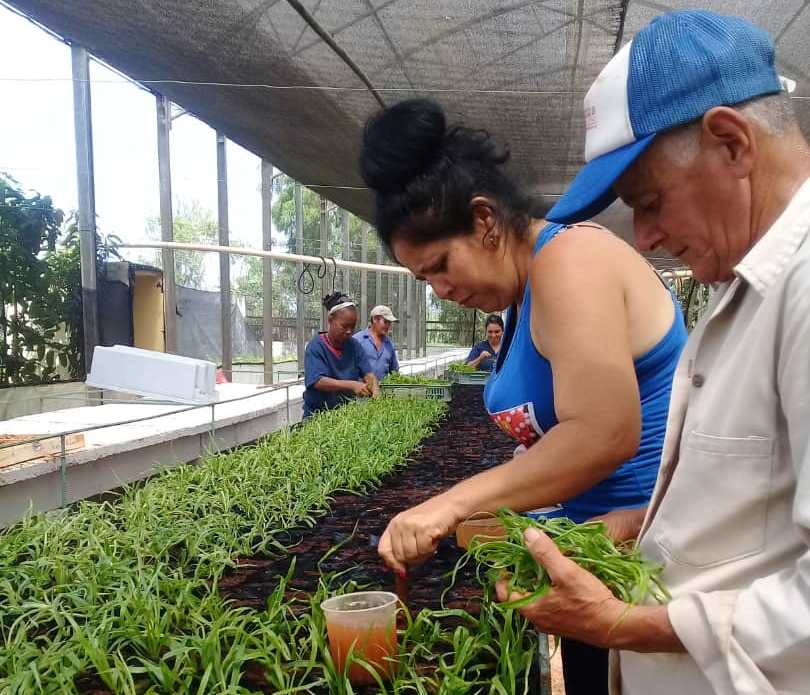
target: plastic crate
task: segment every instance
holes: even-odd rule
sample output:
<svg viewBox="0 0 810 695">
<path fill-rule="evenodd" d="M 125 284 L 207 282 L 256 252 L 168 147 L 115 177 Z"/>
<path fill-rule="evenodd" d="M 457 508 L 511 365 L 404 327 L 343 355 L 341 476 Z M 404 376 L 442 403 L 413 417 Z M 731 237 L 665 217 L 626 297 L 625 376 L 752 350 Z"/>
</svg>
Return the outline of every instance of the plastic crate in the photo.
<svg viewBox="0 0 810 695">
<path fill-rule="evenodd" d="M 449 402 L 451 399 L 451 384 L 447 382 L 432 384 L 381 384 L 381 390 L 384 395 L 396 398 L 413 398 L 433 400 L 440 400 Z"/>
<path fill-rule="evenodd" d="M 483 371 L 472 373 L 455 372 L 449 371 L 448 373 L 451 380 L 460 385 L 484 385 L 487 381 L 491 373 Z"/>
</svg>

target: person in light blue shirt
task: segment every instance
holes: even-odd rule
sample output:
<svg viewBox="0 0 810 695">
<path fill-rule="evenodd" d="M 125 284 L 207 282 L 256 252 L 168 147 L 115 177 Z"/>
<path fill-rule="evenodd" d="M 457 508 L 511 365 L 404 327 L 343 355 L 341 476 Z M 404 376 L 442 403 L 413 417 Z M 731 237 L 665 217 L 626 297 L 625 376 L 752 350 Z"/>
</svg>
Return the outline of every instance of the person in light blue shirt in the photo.
<svg viewBox="0 0 810 695">
<path fill-rule="evenodd" d="M 399 371 L 399 366 L 395 345 L 388 336 L 393 322 L 398 321 L 390 308 L 384 305 L 378 305 L 371 310 L 369 327 L 355 334 L 354 339 L 361 347 L 377 379 L 381 382 L 389 372 Z"/>
<path fill-rule="evenodd" d="M 378 382 L 363 351 L 352 336 L 357 320 L 357 311 L 353 301 L 338 291 L 324 298 L 323 304 L 327 311 L 328 330 L 312 338 L 306 346 L 304 365 L 305 378 L 304 407 L 304 417 L 308 418 L 316 412 L 337 407 L 354 397 L 366 397 L 379 395 Z"/>
</svg>

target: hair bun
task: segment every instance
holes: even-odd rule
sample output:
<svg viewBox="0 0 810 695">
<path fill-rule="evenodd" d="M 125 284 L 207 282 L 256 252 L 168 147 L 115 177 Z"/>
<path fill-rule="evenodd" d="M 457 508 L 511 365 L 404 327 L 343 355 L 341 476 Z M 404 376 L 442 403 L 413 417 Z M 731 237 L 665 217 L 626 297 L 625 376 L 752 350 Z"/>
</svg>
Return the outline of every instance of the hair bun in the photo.
<svg viewBox="0 0 810 695">
<path fill-rule="evenodd" d="M 379 112 L 368 121 L 364 130 L 360 163 L 361 174 L 368 187 L 382 193 L 404 190 L 411 181 L 430 170 L 442 154 L 442 147 L 446 131 L 446 120 L 442 108 L 437 102 L 426 99 L 410 99 L 398 103 Z"/>
<path fill-rule="evenodd" d="M 323 297 L 322 302 L 323 307 L 328 310 L 341 303 L 350 300 L 346 295 L 339 291 L 335 291 L 330 294 Z"/>
</svg>

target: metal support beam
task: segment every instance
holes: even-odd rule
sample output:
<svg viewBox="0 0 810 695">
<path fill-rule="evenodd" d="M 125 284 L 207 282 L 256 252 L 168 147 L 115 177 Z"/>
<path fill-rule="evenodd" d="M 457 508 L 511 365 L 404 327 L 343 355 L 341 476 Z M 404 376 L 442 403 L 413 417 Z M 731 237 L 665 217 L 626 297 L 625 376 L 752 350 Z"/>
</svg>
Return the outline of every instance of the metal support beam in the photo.
<svg viewBox="0 0 810 695">
<path fill-rule="evenodd" d="M 397 340 L 401 350 L 405 353 L 405 357 L 407 360 L 407 325 L 406 304 L 404 300 L 405 292 L 405 277 L 400 274 L 396 292 L 396 301 L 397 307 L 395 314 L 400 320 L 398 324 L 399 331 L 397 336 Z"/>
<path fill-rule="evenodd" d="M 406 291 L 407 311 L 407 336 L 408 356 L 410 360 L 416 356 L 416 311 L 415 290 L 414 286 L 415 282 L 411 275 L 406 278 L 407 287 Z"/>
<path fill-rule="evenodd" d="M 368 312 L 369 310 L 367 298 L 368 290 L 368 272 L 365 270 L 361 270 L 361 294 L 360 309 L 361 313 L 360 320 L 362 326 L 368 319 Z M 361 224 L 361 263 L 368 263 L 368 238 L 369 226 L 366 222 Z"/>
<path fill-rule="evenodd" d="M 80 257 L 82 292 L 85 369 L 89 373 L 95 346 L 99 343 L 98 302 L 96 268 L 96 234 L 91 95 L 88 52 L 80 46 L 71 46 L 73 86 L 75 145 L 76 155 L 78 199 L 79 206 L 78 225 L 80 240 Z"/>
<path fill-rule="evenodd" d="M 305 308 L 304 297 L 299 290 L 296 294 L 296 351 L 299 375 L 304 371 L 304 345 L 305 341 L 304 334 L 305 327 L 304 320 Z M 299 255 L 303 255 L 303 192 L 300 183 L 295 182 L 294 187 L 295 220 L 296 238 L 296 251 Z M 303 272 L 303 263 L 298 262 L 296 269 L 297 277 Z"/>
<path fill-rule="evenodd" d="M 375 277 L 375 305 L 379 305 L 383 304 L 382 297 L 382 273 L 378 270 Z M 377 243 L 376 263 L 381 266 L 384 262 L 382 244 L 378 238 Z"/>
<path fill-rule="evenodd" d="M 169 242 L 174 241 L 171 179 L 170 150 L 171 102 L 163 95 L 156 95 L 158 160 L 161 240 Z M 174 250 L 161 248 L 164 319 L 164 348 L 166 352 L 177 353 L 177 333 L 176 310 L 177 306 L 175 274 Z"/>
<path fill-rule="evenodd" d="M 263 343 L 264 385 L 270 385 L 274 382 L 273 369 L 273 268 L 271 258 L 263 258 L 262 263 L 263 291 Z M 262 238 L 263 250 L 272 251 L 272 193 L 273 165 L 262 159 L 261 168 L 262 229 Z"/>
<path fill-rule="evenodd" d="M 342 245 L 342 256 L 343 260 L 352 261 L 352 254 L 350 233 L 349 214 L 348 210 L 342 210 L 341 217 Z M 351 272 L 349 268 L 344 268 L 342 272 L 342 291 L 351 296 Z"/>
<path fill-rule="evenodd" d="M 325 258 L 329 255 L 328 250 L 328 228 L 327 205 L 327 200 L 321 196 L 320 199 L 320 220 L 319 224 L 320 238 L 320 255 Z M 321 279 L 321 297 L 325 296 L 333 290 L 328 288 L 331 276 L 328 268 L 326 268 Z M 326 308 L 322 306 L 321 317 L 321 329 L 325 331 L 327 328 L 327 313 Z"/>
<path fill-rule="evenodd" d="M 219 256 L 220 272 L 220 299 L 222 343 L 222 368 L 229 380 L 232 380 L 232 356 L 231 302 L 230 263 L 230 254 L 224 253 Z M 225 246 L 229 245 L 228 196 L 227 183 L 226 138 L 223 133 L 217 132 L 216 138 L 217 156 L 217 172 L 219 244 Z"/>
</svg>

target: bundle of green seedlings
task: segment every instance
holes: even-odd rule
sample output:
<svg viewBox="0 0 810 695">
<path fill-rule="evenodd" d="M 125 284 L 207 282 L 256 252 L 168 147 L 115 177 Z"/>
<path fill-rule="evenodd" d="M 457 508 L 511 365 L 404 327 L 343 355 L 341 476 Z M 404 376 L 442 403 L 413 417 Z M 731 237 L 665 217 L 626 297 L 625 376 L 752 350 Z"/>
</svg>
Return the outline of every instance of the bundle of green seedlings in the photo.
<svg viewBox="0 0 810 695">
<path fill-rule="evenodd" d="M 562 553 L 602 581 L 616 597 L 633 606 L 648 597 L 665 604 L 670 597 L 660 578 L 661 567 L 646 560 L 636 548 L 625 544 L 618 547 L 607 534 L 605 525 L 601 522 L 589 522 L 577 524 L 565 518 L 541 518 L 536 520 L 502 508 L 497 515 L 505 530 L 507 536 L 499 541 L 474 536 L 466 554 L 460 559 L 455 572 L 472 559 L 486 569 L 486 581 L 490 584 L 507 577 L 509 590 L 527 594 L 524 598 L 503 605 L 513 608 L 519 608 L 542 597 L 551 588 L 551 580 L 542 566 L 537 563 L 525 544 L 523 532 L 530 527 L 537 528 L 550 536 Z"/>
<path fill-rule="evenodd" d="M 420 375 L 404 375 L 395 371 L 390 373 L 380 382 L 384 385 L 423 385 L 444 386 L 449 385 L 449 382 Z"/>
<path fill-rule="evenodd" d="M 474 373 L 478 373 L 478 369 L 467 364 L 463 362 L 457 362 L 449 365 L 448 370 L 453 373 L 467 374 Z"/>
<path fill-rule="evenodd" d="M 115 693 L 251 693 L 241 685 L 248 664 L 269 654 L 294 655 L 288 642 L 276 638 L 276 623 L 257 612 L 233 607 L 220 596 L 217 585 L 224 571 L 234 567 L 236 556 L 284 554 L 291 537 L 287 529 L 310 525 L 329 508 L 330 495 L 341 492 L 363 493 L 378 485 L 384 475 L 405 464 L 408 456 L 438 423 L 447 406 L 434 401 L 368 399 L 315 416 L 299 427 L 275 433 L 255 444 L 227 453 L 209 455 L 200 466 L 188 465 L 160 473 L 143 484 L 127 487 L 114 502 L 82 502 L 60 514 L 32 515 L 0 533 L 0 692 L 5 695 L 37 693 L 67 694 L 102 689 Z"/>
</svg>

